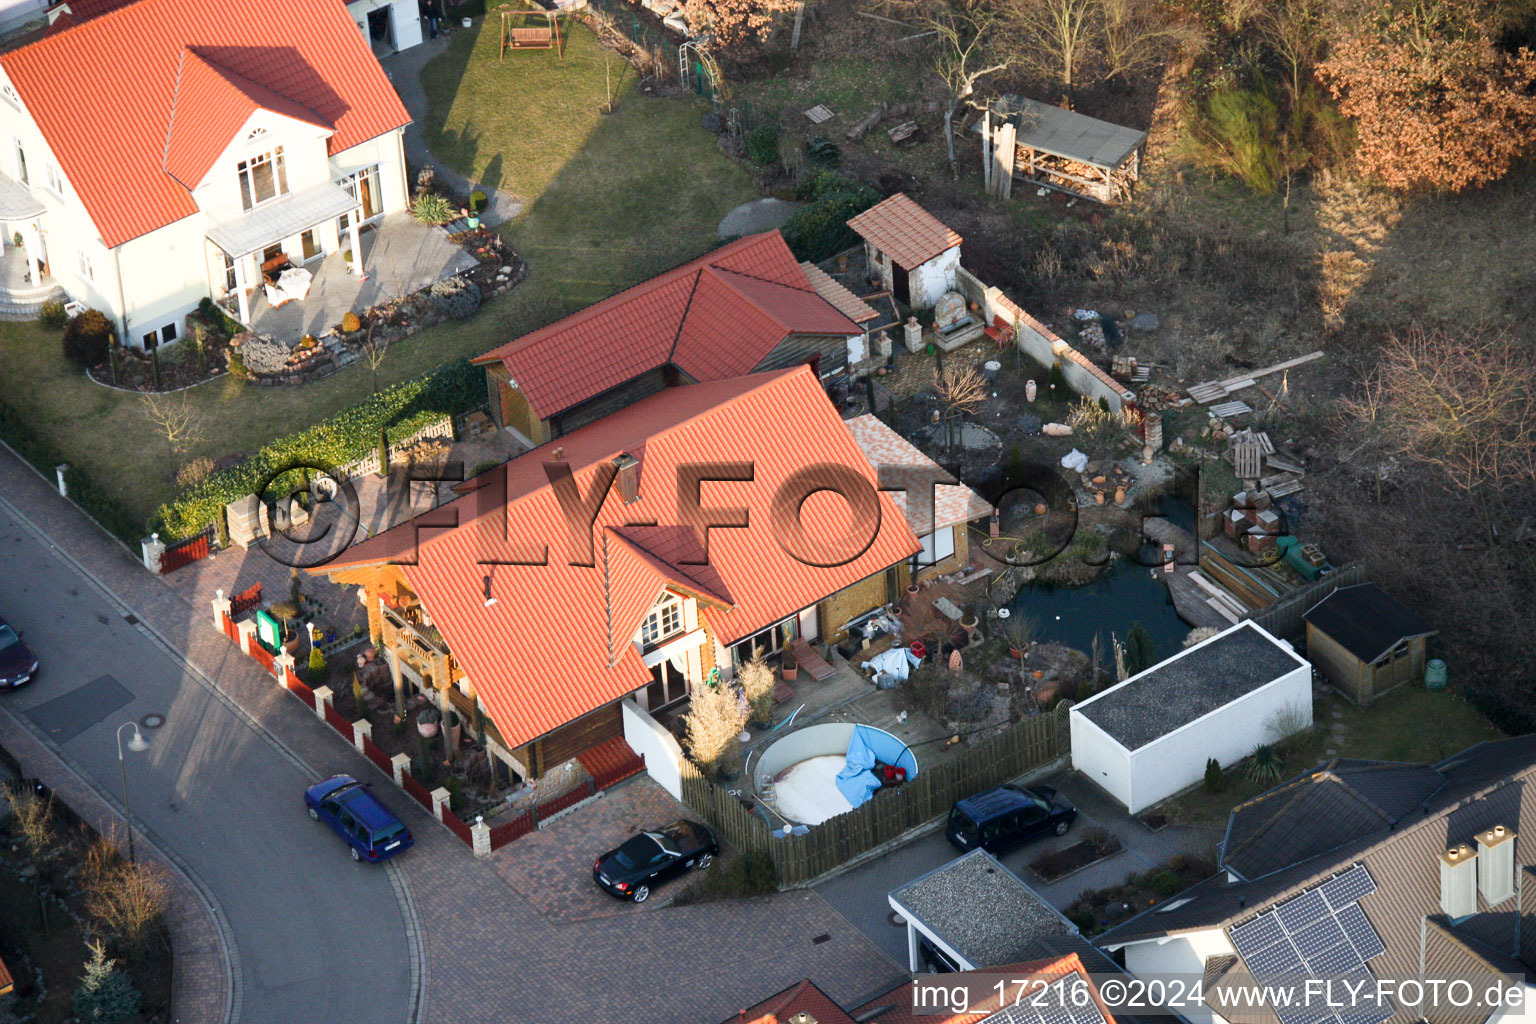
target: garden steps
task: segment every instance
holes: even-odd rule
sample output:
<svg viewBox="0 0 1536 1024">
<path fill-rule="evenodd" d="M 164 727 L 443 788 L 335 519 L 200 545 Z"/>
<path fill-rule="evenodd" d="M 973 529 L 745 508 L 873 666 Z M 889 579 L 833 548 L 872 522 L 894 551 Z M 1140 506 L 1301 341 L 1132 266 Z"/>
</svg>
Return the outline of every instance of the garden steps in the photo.
<svg viewBox="0 0 1536 1024">
<path fill-rule="evenodd" d="M 39 316 L 44 303 L 52 301 L 66 301 L 67 297 L 62 287 L 56 283 L 39 287 L 10 288 L 0 287 L 0 320 L 13 321 L 36 320 Z"/>
</svg>

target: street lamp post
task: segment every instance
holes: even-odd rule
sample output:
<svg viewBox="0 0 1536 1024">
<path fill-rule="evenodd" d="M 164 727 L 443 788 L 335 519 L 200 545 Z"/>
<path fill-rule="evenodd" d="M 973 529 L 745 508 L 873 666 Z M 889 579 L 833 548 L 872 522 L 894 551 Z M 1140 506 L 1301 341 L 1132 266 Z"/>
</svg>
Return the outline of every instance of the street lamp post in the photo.
<svg viewBox="0 0 1536 1024">
<path fill-rule="evenodd" d="M 129 750 L 140 752 L 147 750 L 149 745 L 136 723 L 129 721 L 119 726 L 116 732 L 118 752 L 123 789 L 124 815 L 128 839 L 130 863 L 136 863 L 132 825 L 129 807 L 129 798 L 122 738 L 122 732 L 125 727 L 131 727 L 134 733 L 127 745 Z"/>
</svg>

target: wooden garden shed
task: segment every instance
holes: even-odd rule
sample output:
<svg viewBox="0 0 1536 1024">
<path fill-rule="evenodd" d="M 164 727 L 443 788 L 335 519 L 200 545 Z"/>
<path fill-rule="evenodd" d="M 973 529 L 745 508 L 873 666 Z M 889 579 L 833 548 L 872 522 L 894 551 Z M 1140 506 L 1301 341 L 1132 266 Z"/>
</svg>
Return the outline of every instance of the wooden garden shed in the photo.
<svg viewBox="0 0 1536 1024">
<path fill-rule="evenodd" d="M 1010 196 L 1016 182 L 1020 187 L 1042 186 L 1109 205 L 1130 198 L 1139 175 L 1141 153 L 1148 133 L 1012 94 L 994 99 L 974 128 L 983 138 L 984 177 L 989 190 L 1002 197 Z"/>
<path fill-rule="evenodd" d="M 1339 588 L 1304 613 L 1308 659 L 1347 697 L 1361 705 L 1424 674 L 1427 638 L 1437 633 L 1422 619 L 1371 582 Z"/>
</svg>

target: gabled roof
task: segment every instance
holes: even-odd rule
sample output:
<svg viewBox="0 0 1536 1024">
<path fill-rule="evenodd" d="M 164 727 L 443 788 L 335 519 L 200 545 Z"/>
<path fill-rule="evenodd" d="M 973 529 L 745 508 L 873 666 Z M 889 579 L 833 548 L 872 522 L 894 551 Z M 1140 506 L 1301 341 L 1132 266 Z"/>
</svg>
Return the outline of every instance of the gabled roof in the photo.
<svg viewBox="0 0 1536 1024">
<path fill-rule="evenodd" d="M 268 103 L 273 95 L 292 101 L 335 130 L 326 143 L 332 155 L 407 124 L 410 117 L 343 5 L 335 0 L 290 0 L 279 9 L 257 0 L 135 0 L 0 56 L 4 69 L 107 246 L 112 247 L 198 212 L 189 190 L 164 168 L 183 53 L 189 47 L 208 62 L 261 87 Z M 189 146 L 194 156 L 206 146 Z"/>
<path fill-rule="evenodd" d="M 1339 588 L 1305 612 L 1303 617 L 1306 622 L 1342 645 L 1364 663 L 1373 663 L 1403 639 L 1429 636 L 1438 631 L 1372 582 Z"/>
<path fill-rule="evenodd" d="M 777 230 L 744 237 L 475 358 L 475 364 L 502 362 L 537 417 L 544 420 L 651 370 L 671 364 L 698 381 L 717 380 L 750 372 L 789 334 L 858 335 L 861 328 L 816 292 Z"/>
<path fill-rule="evenodd" d="M 753 1007 L 741 1011 L 721 1024 L 787 1024 L 799 1014 L 806 1013 L 819 1024 L 854 1024 L 854 1019 L 808 978 L 779 992 Z"/>
<path fill-rule="evenodd" d="M 263 109 L 329 131 L 332 127 L 312 110 L 186 48 L 182 52 L 165 146 L 164 170 L 189 190 L 196 188 L 214 162 L 255 112 Z"/>
<path fill-rule="evenodd" d="M 921 537 L 940 529 L 971 521 L 991 514 L 994 508 L 978 494 L 962 484 L 935 486 L 931 516 L 918 513 L 908 494 L 899 490 L 892 492 L 897 504 L 907 516 L 908 525 Z M 927 456 L 873 414 L 866 414 L 846 421 L 846 425 L 866 457 L 877 470 L 884 466 L 915 467 L 938 467 Z"/>
<path fill-rule="evenodd" d="M 1293 865 L 1419 813 L 1422 804 L 1445 784 L 1445 776 L 1431 765 L 1335 759 L 1232 809 L 1223 848 L 1222 867 L 1250 881 Z"/>
<path fill-rule="evenodd" d="M 848 226 L 867 241 L 886 254 L 899 266 L 910 270 L 962 243 L 962 237 L 942 223 L 903 193 L 897 193 L 847 221 Z"/>
<path fill-rule="evenodd" d="M 1116 1019 L 1102 1002 L 1089 974 L 1100 969 L 1087 966 L 1076 950 L 975 971 L 959 972 L 943 976 L 945 985 L 966 985 L 969 978 L 973 998 L 966 1012 L 945 1011 L 929 1007 L 920 1012 L 915 1009 L 911 983 L 905 983 L 868 1001 L 853 1011 L 855 1020 L 868 1020 L 882 1024 L 983 1024 L 994 1020 L 998 1024 L 1042 1024 L 1057 1019 L 1057 1015 L 1046 1011 L 1047 1004 L 1055 1001 L 1033 988 L 1021 999 L 1019 995 L 1026 981 L 1047 985 L 1075 976 L 1088 986 L 1085 995 L 1097 1005 L 1105 1024 L 1115 1024 Z M 1017 983 L 985 998 L 975 998 L 982 991 L 991 992 L 1000 977 Z M 1030 953 L 1044 953 L 1043 949 L 1032 943 Z M 1112 962 L 1104 960 L 1110 965 L 1106 973 L 1119 972 Z"/>
<path fill-rule="evenodd" d="M 811 464 L 836 464 L 875 484 L 876 476 L 813 375 L 803 368 L 672 388 L 570 433 L 506 464 L 506 512 L 477 490 L 433 511 L 434 521 L 456 516 L 457 529 L 422 529 L 418 550 L 415 524 L 409 521 L 351 548 L 318 572 L 410 560 L 399 569 L 422 602 L 505 740 L 516 747 L 651 681 L 632 639 L 644 615 L 665 588 L 698 595 L 701 615 L 723 644 L 738 641 L 921 550 L 888 493 L 880 495 L 881 523 L 867 550 L 842 565 L 824 568 L 803 564 L 779 547 L 771 502 L 783 481 Z M 628 506 L 612 491 L 594 520 L 593 566 L 570 566 L 569 528 L 546 474 L 545 463 L 568 465 L 579 494 L 586 496 L 599 469 L 624 452 L 641 459 L 639 498 Z M 702 557 L 696 537 L 677 523 L 678 467 L 684 463 L 753 462 L 753 480 L 703 483 L 702 506 L 748 508 L 747 528 L 709 530 L 707 567 L 683 564 L 687 557 Z M 824 494 L 808 498 L 800 512 L 807 536 L 824 541 L 843 536 L 851 524 L 844 500 Z M 530 548 L 547 547 L 547 565 L 509 564 Z M 490 576 L 495 606 L 484 605 L 484 576 Z"/>
<path fill-rule="evenodd" d="M 1526 836 L 1536 835 L 1536 803 L 1527 792 L 1536 781 L 1536 735 L 1484 742 L 1432 766 L 1447 783 L 1395 826 L 1385 825 L 1345 838 L 1335 849 L 1255 880 L 1230 884 L 1222 873 L 1178 894 L 1182 903 L 1167 912 L 1153 908 L 1096 937 L 1097 943 L 1108 948 L 1180 933 L 1220 928 L 1243 921 L 1293 894 L 1324 881 L 1360 862 L 1366 865 L 1377 889 L 1358 903 L 1387 946 L 1382 966 L 1371 964 L 1379 976 L 1419 976 L 1420 921 L 1439 912 L 1439 856 L 1451 843 L 1470 842 L 1476 833 L 1501 823 Z M 1507 913 L 1490 913 L 1480 897 L 1480 913 L 1456 926 L 1457 933 L 1478 939 L 1509 922 Z M 1517 863 L 1528 867 L 1536 857 L 1523 842 L 1516 847 Z"/>
</svg>

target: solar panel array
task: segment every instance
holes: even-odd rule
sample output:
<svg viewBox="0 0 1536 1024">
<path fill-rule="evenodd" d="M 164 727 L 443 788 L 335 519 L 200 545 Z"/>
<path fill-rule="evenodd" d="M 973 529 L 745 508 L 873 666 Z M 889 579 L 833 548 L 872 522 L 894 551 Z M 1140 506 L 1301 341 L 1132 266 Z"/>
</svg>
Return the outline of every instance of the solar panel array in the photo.
<svg viewBox="0 0 1536 1024">
<path fill-rule="evenodd" d="M 1344 983 L 1366 982 L 1366 987 L 1355 991 L 1374 992 L 1374 978 L 1365 962 L 1386 951 L 1383 942 L 1356 902 L 1376 890 L 1376 884 L 1363 864 L 1359 865 L 1228 930 L 1229 934 L 1248 971 L 1259 985 L 1297 985 L 1309 979 L 1334 979 Z M 1354 1006 L 1326 1007 L 1327 996 L 1319 993 L 1316 1006 L 1308 1006 L 1298 988 L 1294 1005 L 1273 1007 L 1282 1024 L 1381 1024 L 1396 1011 L 1390 1000 L 1362 1000 Z"/>
<path fill-rule="evenodd" d="M 1087 980 L 1074 972 L 1058 980 L 1043 990 L 1027 986 L 1016 993 L 1010 989 L 1005 998 L 1013 1001 L 995 1013 L 985 1018 L 982 1024 L 1108 1024 Z"/>
</svg>

